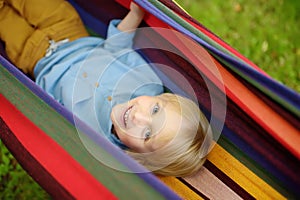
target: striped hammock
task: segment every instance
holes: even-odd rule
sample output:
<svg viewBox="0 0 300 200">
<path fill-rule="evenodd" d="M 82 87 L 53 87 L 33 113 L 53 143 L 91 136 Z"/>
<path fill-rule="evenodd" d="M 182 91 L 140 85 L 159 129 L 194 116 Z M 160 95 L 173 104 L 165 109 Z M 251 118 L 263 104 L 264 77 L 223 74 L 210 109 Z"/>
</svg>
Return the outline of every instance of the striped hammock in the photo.
<svg viewBox="0 0 300 200">
<path fill-rule="evenodd" d="M 147 61 L 168 67 L 177 73 L 171 73 L 152 64 L 154 69 L 167 87 L 184 95 L 190 95 L 190 90 L 194 92 L 200 107 L 211 121 L 215 121 L 215 125 L 222 124 L 216 143 L 210 153 L 207 161 L 199 172 L 193 176 L 184 178 L 155 176 L 151 173 L 127 173 L 145 169 L 132 159 L 80 121 L 74 124 L 74 116 L 42 90 L 30 79 L 9 62 L 2 47 L 0 61 L 0 138 L 23 167 L 53 198 L 66 199 L 216 199 L 300 199 L 300 177 L 299 173 L 300 163 L 300 95 L 274 80 L 264 72 L 186 13 L 171 0 L 134 0 L 149 13 L 144 21 L 143 27 L 153 27 L 153 35 L 136 35 L 136 46 L 137 50 Z M 111 19 L 121 18 L 127 13 L 130 0 L 70 0 L 81 16 L 90 33 L 105 37 L 107 26 Z M 82 142 L 83 137 L 96 154 L 106 158 L 111 164 L 125 170 L 115 170 L 92 155 Z M 209 68 L 203 54 L 207 55 L 216 68 L 218 73 Z M 192 87 L 187 88 L 185 82 L 177 77 L 179 73 Z M 226 112 L 220 114 L 217 105 L 222 105 Z M 168 47 L 175 49 L 176 53 L 168 51 Z M 172 30 L 170 35 L 162 30 Z M 139 48 L 144 45 L 152 48 Z"/>
</svg>

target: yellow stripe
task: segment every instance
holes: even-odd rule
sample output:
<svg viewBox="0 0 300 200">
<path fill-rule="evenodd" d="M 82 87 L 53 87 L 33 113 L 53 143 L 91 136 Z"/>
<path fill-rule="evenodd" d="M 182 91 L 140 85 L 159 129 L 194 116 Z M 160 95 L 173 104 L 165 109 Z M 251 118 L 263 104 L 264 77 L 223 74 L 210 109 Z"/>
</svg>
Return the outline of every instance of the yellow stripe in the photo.
<svg viewBox="0 0 300 200">
<path fill-rule="evenodd" d="M 216 144 L 213 149 L 211 153 L 209 154 L 208 159 L 211 162 L 219 169 L 228 176 L 235 182 L 243 188 L 250 194 L 257 199 L 275 199 L 279 200 L 282 199 L 286 199 L 281 194 L 265 182 L 236 159 L 227 152 L 227 151 L 217 144 Z"/>
<path fill-rule="evenodd" d="M 174 3 L 183 11 L 188 15 L 191 16 L 176 0 L 173 0 L 173 4 Z"/>
<path fill-rule="evenodd" d="M 170 187 L 174 192 L 178 194 L 181 198 L 189 200 L 203 200 L 203 198 L 202 198 L 188 187 L 176 178 L 174 177 L 167 177 L 157 176 L 160 180 Z"/>
</svg>

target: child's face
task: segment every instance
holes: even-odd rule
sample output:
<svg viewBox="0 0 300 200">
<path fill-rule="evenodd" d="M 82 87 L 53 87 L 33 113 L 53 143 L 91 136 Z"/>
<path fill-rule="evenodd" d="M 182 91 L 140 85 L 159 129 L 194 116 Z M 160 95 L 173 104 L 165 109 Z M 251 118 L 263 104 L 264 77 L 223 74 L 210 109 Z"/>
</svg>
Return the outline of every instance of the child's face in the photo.
<svg viewBox="0 0 300 200">
<path fill-rule="evenodd" d="M 180 114 L 175 111 L 174 107 L 171 103 L 167 103 L 165 99 L 160 96 L 140 96 L 126 103 L 117 105 L 112 109 L 111 118 L 117 135 L 122 142 L 131 149 L 138 152 L 148 152 L 153 151 L 157 149 L 171 140 L 175 135 L 178 131 L 181 125 L 182 121 Z"/>
</svg>

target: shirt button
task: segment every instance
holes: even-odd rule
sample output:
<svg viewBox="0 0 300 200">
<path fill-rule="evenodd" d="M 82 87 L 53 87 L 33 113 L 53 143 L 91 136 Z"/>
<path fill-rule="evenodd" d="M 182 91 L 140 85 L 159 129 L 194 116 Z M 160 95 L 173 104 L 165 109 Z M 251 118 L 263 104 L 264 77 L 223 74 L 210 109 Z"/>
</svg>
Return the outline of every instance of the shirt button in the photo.
<svg viewBox="0 0 300 200">
<path fill-rule="evenodd" d="M 87 73 L 85 71 L 83 74 L 84 79 L 85 78 L 87 77 Z"/>
<path fill-rule="evenodd" d="M 111 95 L 110 97 L 109 95 L 107 98 L 108 101 L 111 101 L 112 99 Z"/>
<path fill-rule="evenodd" d="M 95 84 L 95 87 L 99 88 L 97 87 L 99 87 L 99 83 L 97 81 Z"/>
</svg>

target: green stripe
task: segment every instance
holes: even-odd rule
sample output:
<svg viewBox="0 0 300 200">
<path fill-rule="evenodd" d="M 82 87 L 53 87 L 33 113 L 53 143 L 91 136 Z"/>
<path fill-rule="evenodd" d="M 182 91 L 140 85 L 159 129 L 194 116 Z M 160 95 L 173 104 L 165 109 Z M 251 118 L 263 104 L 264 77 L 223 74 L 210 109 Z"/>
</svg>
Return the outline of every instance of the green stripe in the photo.
<svg viewBox="0 0 300 200">
<path fill-rule="evenodd" d="M 232 53 L 222 46 L 215 42 L 192 25 L 188 23 L 175 13 L 170 9 L 160 2 L 156 0 L 150 0 L 148 1 L 158 9 L 168 16 L 183 27 L 184 28 L 188 30 L 192 33 L 196 35 L 198 37 L 202 39 L 209 44 L 220 50 L 229 54 L 237 59 L 239 59 L 236 55 L 232 54 Z"/>
<path fill-rule="evenodd" d="M 272 187 L 284 196 L 288 198 L 288 199 L 292 199 L 293 195 L 289 192 L 288 188 L 285 188 L 281 182 L 280 182 L 272 175 L 247 155 L 236 146 L 227 138 L 224 136 L 222 134 L 218 141 L 218 144 L 222 147 L 229 153 L 238 160 L 245 166 Z"/>
<path fill-rule="evenodd" d="M 113 194 L 119 198 L 131 200 L 134 199 L 164 199 L 162 195 L 135 174 L 122 172 L 112 169 L 104 165 L 91 155 L 82 144 L 75 127 L 68 121 L 33 93 L 12 75 L 0 64 L 0 92 L 28 118 L 36 125 L 43 130 L 46 134 L 52 138 L 100 182 L 108 188 Z M 119 167 L 126 168 L 123 164 L 119 162 L 111 155 L 92 141 L 89 139 L 89 144 L 100 154 L 110 159 L 112 163 Z"/>
<path fill-rule="evenodd" d="M 198 37 L 214 47 L 219 50 L 233 57 L 240 62 L 249 67 L 252 68 L 252 66 L 251 66 L 243 60 L 235 55 L 219 44 L 204 34 L 199 30 L 184 20 L 170 9 L 163 4 L 157 0 L 150 0 L 148 1 L 158 9 L 175 21 L 179 24 L 184 28 L 194 34 Z M 234 66 L 229 64 L 222 59 L 217 58 L 233 71 L 234 71 L 243 78 L 250 83 L 256 87 L 260 90 L 265 94 L 284 107 L 291 112 L 295 114 L 296 114 L 296 116 L 300 117 L 300 110 L 295 107 L 287 102 L 282 98 L 275 93 L 271 91 L 267 88 L 263 86 L 256 81 L 246 75 L 241 71 Z M 211 53 L 215 56 L 217 57 L 214 53 L 210 52 Z"/>
</svg>

